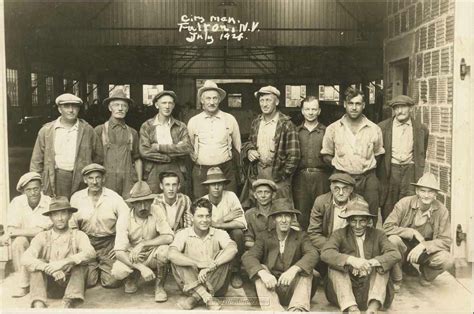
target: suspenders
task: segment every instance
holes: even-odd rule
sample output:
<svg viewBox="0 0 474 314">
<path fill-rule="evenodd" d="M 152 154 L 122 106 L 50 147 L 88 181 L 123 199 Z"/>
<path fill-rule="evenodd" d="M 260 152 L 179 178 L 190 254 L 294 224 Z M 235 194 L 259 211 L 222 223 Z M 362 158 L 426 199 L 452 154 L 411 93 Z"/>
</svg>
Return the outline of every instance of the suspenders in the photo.
<svg viewBox="0 0 474 314">
<path fill-rule="evenodd" d="M 103 146 L 108 148 L 110 143 L 109 137 L 108 133 L 109 121 L 108 121 L 104 123 L 102 134 L 102 142 Z M 133 140 L 133 136 L 128 125 L 125 125 L 127 129 L 129 136 L 128 141 L 129 151 L 132 151 Z"/>
</svg>

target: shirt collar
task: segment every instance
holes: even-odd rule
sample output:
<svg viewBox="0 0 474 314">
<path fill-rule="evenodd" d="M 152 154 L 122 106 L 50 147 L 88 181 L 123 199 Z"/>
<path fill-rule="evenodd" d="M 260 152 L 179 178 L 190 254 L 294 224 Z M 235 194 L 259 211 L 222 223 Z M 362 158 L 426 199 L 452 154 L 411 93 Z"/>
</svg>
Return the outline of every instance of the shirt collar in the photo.
<svg viewBox="0 0 474 314">
<path fill-rule="evenodd" d="M 158 113 L 155 117 L 155 119 L 153 121 L 153 125 L 155 126 L 160 125 L 164 125 L 168 127 L 170 127 L 174 124 L 174 120 L 173 117 L 170 116 L 167 122 L 163 123 L 159 122 L 158 117 Z"/>
<path fill-rule="evenodd" d="M 58 117 L 55 122 L 54 125 L 54 129 L 60 128 L 64 128 L 65 130 L 65 127 L 61 124 L 60 119 L 62 117 Z M 78 128 L 79 123 L 79 119 L 77 119 L 75 124 L 74 124 L 70 130 L 72 131 L 72 130 L 76 131 Z"/>
<path fill-rule="evenodd" d="M 397 126 L 398 127 L 404 125 L 406 125 L 411 126 L 412 124 L 411 119 L 409 119 L 405 122 L 403 122 L 403 123 L 399 121 L 395 118 L 394 117 L 393 125 Z"/>
<path fill-rule="evenodd" d="M 212 237 L 213 237 L 214 233 L 215 233 L 215 229 L 212 227 L 210 227 L 209 232 L 205 237 L 204 239 L 206 239 Z M 189 235 L 190 237 L 201 238 L 195 233 L 193 225 L 192 227 L 191 225 Z"/>
<path fill-rule="evenodd" d="M 279 118 L 280 114 L 278 110 L 275 115 L 271 120 L 267 121 L 264 119 L 264 115 L 263 114 L 260 116 L 260 120 L 264 122 L 266 124 L 274 123 L 278 123 Z"/>
<path fill-rule="evenodd" d="M 361 129 L 366 126 L 369 126 L 370 121 L 363 113 L 362 116 L 362 121 L 363 121 L 360 128 Z M 339 120 L 342 125 L 345 125 L 347 122 L 347 118 L 347 114 L 343 114 L 345 115 Z"/>
<path fill-rule="evenodd" d="M 315 132 L 319 133 L 323 131 L 321 123 L 319 121 L 318 123 L 315 128 L 314 127 L 311 131 L 305 126 L 305 122 L 303 121 L 300 125 L 296 127 L 298 132 L 303 129 L 304 129 L 311 133 L 314 132 Z"/>
<path fill-rule="evenodd" d="M 433 201 L 431 204 L 429 209 L 424 212 L 421 213 L 421 216 L 426 216 L 429 218 L 431 218 L 432 212 L 438 209 L 438 207 L 436 203 L 436 200 L 433 200 Z M 417 196 L 416 203 L 415 201 L 413 208 L 412 206 L 412 210 L 420 210 L 421 212 L 420 206 L 421 208 L 420 200 Z"/>
<path fill-rule="evenodd" d="M 119 126 L 123 128 L 126 128 L 126 125 L 124 120 L 113 119 L 111 118 L 107 121 L 109 121 L 109 125 L 113 128 L 117 126 Z"/>
<path fill-rule="evenodd" d="M 205 111 L 203 111 L 204 117 L 206 119 L 218 118 L 219 119 L 223 118 L 223 112 L 219 109 L 215 115 L 211 115 L 209 114 Z"/>
</svg>

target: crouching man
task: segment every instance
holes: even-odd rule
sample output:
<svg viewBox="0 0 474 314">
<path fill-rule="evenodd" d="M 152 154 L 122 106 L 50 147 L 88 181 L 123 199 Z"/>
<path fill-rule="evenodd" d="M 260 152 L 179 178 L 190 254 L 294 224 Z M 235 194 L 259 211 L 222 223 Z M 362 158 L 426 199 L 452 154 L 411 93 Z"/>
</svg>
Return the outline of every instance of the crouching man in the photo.
<svg viewBox="0 0 474 314">
<path fill-rule="evenodd" d="M 118 280 L 126 279 L 125 284 L 125 293 L 134 293 L 138 290 L 137 282 L 140 275 L 146 282 L 155 279 L 155 302 L 163 302 L 167 301 L 167 294 L 164 287 L 167 271 L 167 262 L 168 245 L 173 241 L 173 232 L 167 222 L 164 212 L 155 211 L 153 216 L 150 212 L 151 204 L 156 196 L 151 190 L 147 183 L 143 181 L 135 184 L 130 194 L 130 198 L 125 201 L 131 205 L 132 209 L 122 229 L 118 225 L 114 248 L 116 260 L 113 265 L 111 272 L 113 277 Z M 157 269 L 156 276 L 153 270 Z"/>
<path fill-rule="evenodd" d="M 333 232 L 328 241 L 324 246 L 321 253 L 322 260 L 329 265 L 328 278 L 325 293 L 329 302 L 339 306 L 342 311 L 358 313 L 362 310 L 367 310 L 367 313 L 377 313 L 381 307 L 387 308 L 391 305 L 394 295 L 393 284 L 389 279 L 390 270 L 402 258 L 397 250 L 388 240 L 383 231 L 368 226 L 370 220 L 376 217 L 369 212 L 369 206 L 364 200 L 356 199 L 349 202 L 345 213 L 340 213 L 339 217 L 347 219 L 349 225 Z"/>
<path fill-rule="evenodd" d="M 41 232 L 32 239 L 30 247 L 23 254 L 22 263 L 30 272 L 30 282 L 31 308 L 46 308 L 48 292 L 59 291 L 63 294 L 63 307 L 72 308 L 84 301 L 85 285 L 87 274 L 87 266 L 83 264 L 96 257 L 96 253 L 86 234 L 81 231 L 70 229 L 68 223 L 71 216 L 77 209 L 71 207 L 66 197 L 59 197 L 52 200 L 48 211 L 42 214 L 51 218 L 54 227 L 50 230 Z M 50 298 L 54 296 L 49 294 Z"/>
<path fill-rule="evenodd" d="M 261 308 L 268 311 L 284 311 L 283 305 L 288 305 L 288 311 L 310 311 L 310 301 L 318 285 L 313 284 L 313 269 L 318 261 L 319 255 L 304 232 L 296 231 L 290 227 L 295 215 L 301 213 L 293 208 L 292 203 L 287 200 L 274 203 L 275 209 L 268 215 L 274 217 L 275 227 L 270 230 L 263 231 L 258 235 L 254 246 L 242 256 L 242 262 L 251 279 L 255 279 L 255 284 Z"/>
<path fill-rule="evenodd" d="M 191 205 L 191 212 L 193 216 L 193 225 L 178 232 L 169 248 L 169 260 L 171 261 L 173 274 L 179 287 L 188 297 L 178 301 L 178 306 L 182 309 L 189 310 L 194 308 L 200 301 L 204 302 L 209 310 L 220 310 L 221 304 L 214 296 L 225 296 L 230 280 L 230 263 L 237 253 L 237 244 L 231 240 L 227 232 L 223 230 L 211 227 L 213 206 L 209 200 L 200 198 Z"/>
</svg>

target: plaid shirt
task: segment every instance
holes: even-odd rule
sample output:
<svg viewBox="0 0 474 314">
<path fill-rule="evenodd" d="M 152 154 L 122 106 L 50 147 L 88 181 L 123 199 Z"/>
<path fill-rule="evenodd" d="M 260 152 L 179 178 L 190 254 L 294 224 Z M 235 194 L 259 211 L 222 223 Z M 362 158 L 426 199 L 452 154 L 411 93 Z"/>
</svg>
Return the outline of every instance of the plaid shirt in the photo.
<svg viewBox="0 0 474 314">
<path fill-rule="evenodd" d="M 298 133 L 293 123 L 291 122 L 290 117 L 280 112 L 274 138 L 275 140 L 275 153 L 272 166 L 272 174 L 274 181 L 278 182 L 292 176 L 298 166 L 301 156 Z M 249 150 L 257 150 L 257 140 L 261 118 L 260 114 L 257 118 L 252 121 L 249 141 L 243 144 L 242 151 L 243 164 L 245 169 L 244 171 L 253 179 L 257 177 L 257 162 L 250 163 L 247 158 Z"/>
<path fill-rule="evenodd" d="M 190 209 L 191 205 L 191 201 L 189 197 L 181 193 L 177 193 L 177 207 L 178 209 L 174 226 L 170 226 L 175 233 L 178 230 L 189 227 L 193 225 L 192 219 L 192 215 Z M 164 196 L 163 194 L 158 194 L 153 203 L 151 208 L 152 214 L 156 211 L 162 211 L 166 217 L 166 206 Z"/>
</svg>

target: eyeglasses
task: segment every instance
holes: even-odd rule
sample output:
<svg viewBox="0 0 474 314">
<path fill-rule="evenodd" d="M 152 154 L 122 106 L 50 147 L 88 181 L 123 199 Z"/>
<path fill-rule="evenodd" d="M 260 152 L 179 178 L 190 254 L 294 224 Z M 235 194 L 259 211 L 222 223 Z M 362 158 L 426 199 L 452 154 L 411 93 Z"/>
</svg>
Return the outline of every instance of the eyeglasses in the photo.
<svg viewBox="0 0 474 314">
<path fill-rule="evenodd" d="M 341 188 L 341 187 L 336 186 L 334 187 L 333 188 L 334 192 L 339 193 L 342 191 L 344 193 L 348 193 L 350 192 L 352 188 L 349 186 L 345 186 Z"/>
</svg>

